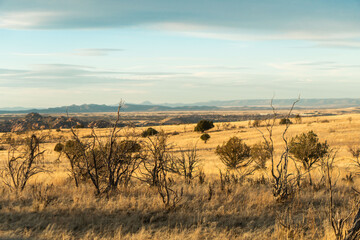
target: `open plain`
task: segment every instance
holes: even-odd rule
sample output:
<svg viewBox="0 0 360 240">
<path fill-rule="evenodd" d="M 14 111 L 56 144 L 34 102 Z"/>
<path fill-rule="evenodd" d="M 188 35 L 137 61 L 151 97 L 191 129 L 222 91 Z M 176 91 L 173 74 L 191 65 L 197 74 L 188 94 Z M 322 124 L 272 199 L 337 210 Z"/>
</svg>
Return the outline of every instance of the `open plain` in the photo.
<svg viewBox="0 0 360 240">
<path fill-rule="evenodd" d="M 3 133 L 0 155 L 2 169 L 7 165 L 10 146 L 5 141 L 10 138 L 19 139 L 35 134 L 44 136 L 40 148 L 45 151 L 39 163 L 45 171 L 33 176 L 23 191 L 15 191 L 1 182 L 0 213 L 0 237 L 5 239 L 185 239 L 336 239 L 329 219 L 329 190 L 324 182 L 320 164 L 312 169 L 313 185 L 310 186 L 304 174 L 301 184 L 292 194 L 291 199 L 279 201 L 275 198 L 272 190 L 273 180 L 271 173 L 271 162 L 267 162 L 266 169 L 258 170 L 240 181 L 225 181 L 219 176 L 227 171 L 225 166 L 215 153 L 216 148 L 235 135 L 251 146 L 263 140 L 261 132 L 267 136 L 267 121 L 262 121 L 259 127 L 253 127 L 251 120 L 238 122 L 216 122 L 214 128 L 206 131 L 211 137 L 206 143 L 200 139 L 200 133 L 194 131 L 195 124 L 189 124 L 154 126 L 156 130 L 165 132 L 171 153 L 176 155 L 180 149 L 185 150 L 196 146 L 199 161 L 198 170 L 202 172 L 202 180 L 196 175 L 189 183 L 176 174 L 168 174 L 172 182 L 172 188 L 177 194 L 176 204 L 167 207 L 163 202 L 157 190 L 141 180 L 140 170 L 135 171 L 129 184 L 118 186 L 116 190 L 106 194 L 97 194 L 90 181 L 83 182 L 76 188 L 70 173 L 70 165 L 68 159 L 54 150 L 55 144 L 66 142 L 74 137 L 70 129 L 54 130 L 45 130 L 23 133 Z M 326 141 L 336 153 L 333 175 L 333 210 L 336 217 L 340 219 L 350 214 L 342 231 L 350 229 L 359 197 L 357 192 L 359 180 L 357 174 L 358 168 L 353 164 L 354 158 L 348 151 L 349 147 L 360 147 L 360 114 L 346 113 L 332 116 L 302 117 L 301 122 L 295 123 L 293 118 L 285 137 L 289 139 L 312 130 L 318 135 L 320 142 Z M 273 128 L 274 158 L 277 163 L 284 150 L 285 144 L 281 136 L 287 125 L 281 125 L 277 119 Z M 118 133 L 119 139 L 132 138 L 144 144 L 157 136 L 145 138 L 140 136 L 147 127 L 122 127 Z M 92 129 L 74 129 L 75 133 L 84 141 L 91 140 Z M 112 129 L 93 129 L 99 138 L 105 141 Z M 289 174 L 295 176 L 297 172 L 293 161 L 289 161 Z"/>
</svg>

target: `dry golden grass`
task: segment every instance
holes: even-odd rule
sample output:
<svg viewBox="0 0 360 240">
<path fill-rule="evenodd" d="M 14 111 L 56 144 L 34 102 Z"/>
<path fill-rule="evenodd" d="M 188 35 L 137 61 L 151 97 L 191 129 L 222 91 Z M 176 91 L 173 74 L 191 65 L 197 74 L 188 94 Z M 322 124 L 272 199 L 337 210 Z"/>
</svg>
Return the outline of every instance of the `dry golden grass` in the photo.
<svg viewBox="0 0 360 240">
<path fill-rule="evenodd" d="M 297 193 L 292 201 L 285 203 L 277 203 L 272 195 L 270 183 L 260 183 L 256 181 L 263 173 L 257 173 L 244 184 L 233 184 L 225 190 L 221 190 L 219 183 L 219 169 L 225 169 L 214 152 L 215 148 L 231 137 L 236 136 L 242 139 L 249 145 L 256 143 L 262 139 L 258 130 L 249 127 L 247 122 L 230 122 L 230 128 L 224 129 L 223 123 L 216 123 L 215 128 L 209 131 L 211 138 L 206 144 L 199 139 L 200 134 L 193 131 L 194 124 L 154 127 L 170 134 L 169 141 L 177 147 L 186 148 L 196 143 L 202 160 L 202 166 L 206 175 L 206 184 L 200 184 L 196 178 L 192 184 L 186 184 L 180 179 L 176 179 L 176 189 L 183 192 L 182 199 L 176 208 L 171 210 L 165 209 L 159 196 L 155 190 L 142 183 L 135 183 L 127 188 L 121 187 L 118 193 L 105 197 L 96 197 L 90 184 L 84 184 L 76 188 L 67 173 L 68 164 L 64 158 L 56 164 L 57 154 L 53 149 L 59 137 L 71 138 L 70 130 L 51 131 L 52 141 L 43 145 L 46 150 L 44 165 L 52 172 L 38 175 L 31 180 L 24 192 L 16 194 L 1 185 L 0 208 L 0 238 L 7 239 L 186 239 L 334 239 L 328 216 L 328 194 L 325 188 L 314 189 L 309 187 L 304 187 Z M 302 124 L 292 124 L 286 136 L 290 138 L 297 134 L 313 130 L 317 133 L 321 141 L 327 140 L 331 147 L 338 149 L 337 162 L 340 173 L 334 193 L 335 205 L 340 215 L 346 215 L 354 206 L 356 197 L 351 188 L 360 183 L 356 177 L 354 184 L 340 180 L 351 170 L 351 157 L 347 150 L 348 145 L 360 145 L 360 114 L 334 116 L 303 118 Z M 274 129 L 275 150 L 278 157 L 284 146 L 280 136 L 285 127 L 276 125 Z M 90 134 L 90 129 L 78 129 L 79 136 L 84 137 Z M 0 151 L 0 159 L 4 161 L 7 155 L 7 151 Z M 110 130 L 100 129 L 96 132 L 102 136 Z M 209 201 L 209 184 L 212 188 L 214 193 Z M 316 169 L 314 175 L 317 182 L 320 175 Z M 136 128 L 135 133 L 140 133 L 146 128 Z M 286 223 L 289 227 L 282 226 L 279 222 Z M 123 130 L 120 134 L 124 135 L 128 130 Z M 20 139 L 23 135 L 14 135 Z M 259 129 L 265 131 L 264 126 Z M 353 118 L 350 124 L 349 117 Z M 291 164 L 290 171 L 294 170 Z"/>
</svg>

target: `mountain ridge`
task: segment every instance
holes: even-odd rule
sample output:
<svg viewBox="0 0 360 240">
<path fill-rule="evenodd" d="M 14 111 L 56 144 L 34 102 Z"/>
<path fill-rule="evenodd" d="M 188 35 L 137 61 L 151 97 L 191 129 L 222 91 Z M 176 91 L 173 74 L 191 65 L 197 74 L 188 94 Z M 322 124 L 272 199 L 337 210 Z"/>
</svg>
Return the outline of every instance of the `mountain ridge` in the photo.
<svg viewBox="0 0 360 240">
<path fill-rule="evenodd" d="M 247 100 L 210 101 L 187 104 L 176 103 L 172 104 L 168 103 L 158 104 L 152 104 L 148 101 L 146 101 L 141 104 L 125 104 L 121 111 L 128 112 L 146 112 L 169 111 L 201 111 L 234 110 L 262 110 L 270 108 L 270 99 L 249 99 Z M 0 109 L 0 114 L 23 113 L 29 113 L 33 112 L 44 113 L 80 113 L 103 112 L 116 112 L 118 107 L 116 105 L 94 104 L 88 104 L 76 105 L 74 104 L 69 106 L 53 107 L 49 108 L 15 109 L 8 108 Z M 329 98 L 327 99 L 302 99 L 296 104 L 296 108 L 310 108 L 314 109 L 329 108 L 339 108 L 360 107 L 360 99 L 350 98 L 341 98 L 337 99 Z M 290 106 L 297 99 L 274 99 L 273 102 L 274 106 L 278 108 L 285 108 Z"/>
</svg>

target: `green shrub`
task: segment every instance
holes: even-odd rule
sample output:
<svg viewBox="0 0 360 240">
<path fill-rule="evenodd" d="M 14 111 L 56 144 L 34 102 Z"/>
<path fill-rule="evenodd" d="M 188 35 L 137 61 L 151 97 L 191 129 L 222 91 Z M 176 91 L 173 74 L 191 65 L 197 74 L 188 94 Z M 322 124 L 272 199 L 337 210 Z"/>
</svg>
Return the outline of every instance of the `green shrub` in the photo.
<svg viewBox="0 0 360 240">
<path fill-rule="evenodd" d="M 292 124 L 291 120 L 288 118 L 282 118 L 279 123 L 281 125 L 283 125 Z"/>
<path fill-rule="evenodd" d="M 153 136 L 158 134 L 158 131 L 152 128 L 150 128 L 146 129 L 146 130 L 142 132 L 141 136 L 144 137 Z"/>
<path fill-rule="evenodd" d="M 329 147 L 326 141 L 322 143 L 319 140 L 318 136 L 312 130 L 307 133 L 303 133 L 292 138 L 289 143 L 289 151 L 295 159 L 302 164 L 305 171 L 308 171 L 310 184 L 312 184 L 311 176 L 310 171 L 314 165 L 320 161 L 329 151 Z"/>
<path fill-rule="evenodd" d="M 201 135 L 200 139 L 204 141 L 206 144 L 207 142 L 210 138 L 211 136 L 209 134 L 205 133 Z"/>
<path fill-rule="evenodd" d="M 234 170 L 246 167 L 251 164 L 250 153 L 251 149 L 240 139 L 236 137 L 232 137 L 226 142 L 224 142 L 222 146 L 218 146 L 216 149 L 215 153 L 220 157 L 220 159 L 229 170 Z"/>
<path fill-rule="evenodd" d="M 54 148 L 54 151 L 57 152 L 62 152 L 64 149 L 64 145 L 61 143 L 57 143 Z"/>
</svg>

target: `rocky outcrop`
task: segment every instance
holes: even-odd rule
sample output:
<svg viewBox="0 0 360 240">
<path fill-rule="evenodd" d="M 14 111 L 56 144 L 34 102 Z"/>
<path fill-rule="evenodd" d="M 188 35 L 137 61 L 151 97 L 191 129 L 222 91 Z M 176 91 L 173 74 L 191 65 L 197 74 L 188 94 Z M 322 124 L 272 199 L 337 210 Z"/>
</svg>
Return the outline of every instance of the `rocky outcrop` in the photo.
<svg viewBox="0 0 360 240">
<path fill-rule="evenodd" d="M 113 126 L 109 121 L 103 120 L 95 120 L 97 121 L 90 122 L 87 127 L 92 128 L 109 128 Z"/>
<path fill-rule="evenodd" d="M 76 128 L 79 127 L 85 127 L 89 124 L 87 122 L 77 119 L 78 118 L 66 117 L 62 116 L 55 119 L 52 123 L 52 128 L 56 129 L 61 128 L 59 129 L 66 128 L 64 129 L 74 127 Z"/>
<path fill-rule="evenodd" d="M 88 122 L 78 119 L 79 118 L 60 116 L 62 117 L 55 117 L 47 116 L 45 117 L 37 113 L 28 113 L 25 117 L 12 120 L 5 121 L 0 124 L 0 132 L 24 132 L 30 130 L 55 129 L 68 129 L 72 127 L 77 128 L 89 127 L 92 128 L 106 128 L 111 127 L 111 122 L 103 120 L 99 120 Z"/>
</svg>

